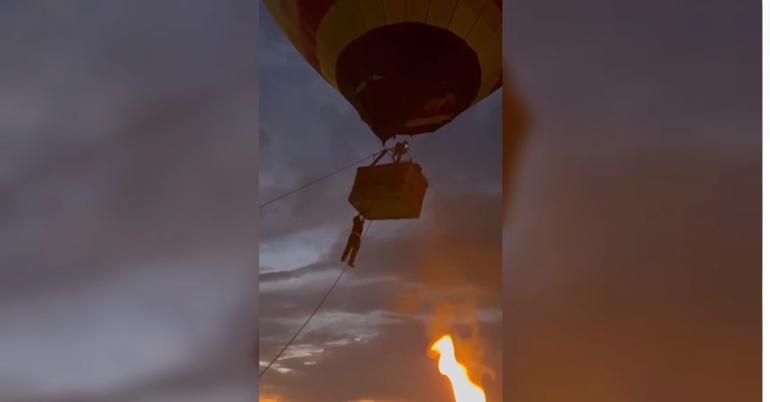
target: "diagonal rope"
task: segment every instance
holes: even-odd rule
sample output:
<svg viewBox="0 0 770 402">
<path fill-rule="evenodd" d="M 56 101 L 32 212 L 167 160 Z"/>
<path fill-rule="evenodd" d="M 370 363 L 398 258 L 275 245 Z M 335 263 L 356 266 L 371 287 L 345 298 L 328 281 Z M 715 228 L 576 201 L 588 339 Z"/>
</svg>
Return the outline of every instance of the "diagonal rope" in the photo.
<svg viewBox="0 0 770 402">
<path fill-rule="evenodd" d="M 374 153 L 366 156 L 350 164 L 336 170 L 328 174 L 313 180 L 299 187 L 278 196 L 264 203 L 260 204 L 260 209 L 280 200 L 300 191 L 329 178 L 350 168 L 378 154 Z"/>
<path fill-rule="evenodd" d="M 320 309 L 333 291 L 350 266 L 346 265 L 340 272 L 338 276 L 312 312 L 300 327 L 289 340 L 273 358 L 263 370 L 259 374 L 259 379 L 266 373 L 285 351 L 296 339 L 302 331 L 308 324 Z M 365 237 L 373 222 L 370 221 L 362 235 L 361 240 Z"/>
</svg>

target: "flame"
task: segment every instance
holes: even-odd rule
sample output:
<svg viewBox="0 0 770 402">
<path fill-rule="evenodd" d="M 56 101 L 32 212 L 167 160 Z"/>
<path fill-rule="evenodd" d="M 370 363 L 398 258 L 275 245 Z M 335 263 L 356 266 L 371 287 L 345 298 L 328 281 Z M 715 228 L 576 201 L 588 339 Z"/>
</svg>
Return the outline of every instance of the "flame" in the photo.
<svg viewBox="0 0 770 402">
<path fill-rule="evenodd" d="M 467 368 L 462 364 L 456 360 L 454 343 L 451 335 L 444 335 L 432 345 L 431 350 L 439 354 L 438 366 L 439 372 L 445 376 L 450 380 L 453 391 L 455 402 L 486 402 L 486 398 L 484 390 L 478 385 L 472 382 L 469 377 Z"/>
</svg>

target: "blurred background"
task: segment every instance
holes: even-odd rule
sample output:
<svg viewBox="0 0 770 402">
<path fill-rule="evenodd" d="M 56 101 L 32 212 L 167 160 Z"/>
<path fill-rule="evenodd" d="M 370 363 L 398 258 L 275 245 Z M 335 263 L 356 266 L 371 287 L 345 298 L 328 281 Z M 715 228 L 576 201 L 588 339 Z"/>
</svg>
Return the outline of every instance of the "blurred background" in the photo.
<svg viewBox="0 0 770 402">
<path fill-rule="evenodd" d="M 251 1 L 168 1 L 55 2 L 4 1 L 0 5 L 0 288 L 0 400 L 7 402 L 66 401 L 133 402 L 256 401 L 258 204 L 258 3 Z"/>
<path fill-rule="evenodd" d="M 519 158 L 506 158 L 506 218 L 504 232 L 505 401 L 758 401 L 761 394 L 761 37 L 760 2 L 713 1 L 524 1 L 505 2 L 505 55 L 508 67 L 504 116 L 528 112 L 530 126 L 525 137 L 519 120 L 505 120 L 505 135 L 510 144 L 520 142 Z"/>
</svg>

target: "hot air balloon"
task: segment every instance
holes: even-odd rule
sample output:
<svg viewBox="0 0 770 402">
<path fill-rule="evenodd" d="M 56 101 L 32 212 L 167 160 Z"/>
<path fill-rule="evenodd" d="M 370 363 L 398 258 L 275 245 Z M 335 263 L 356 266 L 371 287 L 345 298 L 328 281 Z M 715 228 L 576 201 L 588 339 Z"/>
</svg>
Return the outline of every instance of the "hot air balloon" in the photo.
<svg viewBox="0 0 770 402">
<path fill-rule="evenodd" d="M 383 144 L 398 135 L 409 136 L 433 132 L 450 122 L 457 116 L 501 87 L 502 81 L 501 40 L 502 22 L 502 0 L 264 0 L 266 7 L 305 60 L 354 107 L 362 119 Z M 413 218 L 419 216 L 427 182 L 416 162 L 394 162 L 390 164 L 360 168 L 349 201 L 368 219 Z"/>
</svg>

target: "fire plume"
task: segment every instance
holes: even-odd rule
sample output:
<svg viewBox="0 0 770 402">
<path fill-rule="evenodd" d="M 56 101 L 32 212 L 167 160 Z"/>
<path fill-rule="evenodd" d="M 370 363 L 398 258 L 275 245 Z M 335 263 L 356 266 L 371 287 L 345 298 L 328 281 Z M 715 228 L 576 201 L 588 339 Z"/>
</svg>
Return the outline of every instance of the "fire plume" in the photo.
<svg viewBox="0 0 770 402">
<path fill-rule="evenodd" d="M 448 378 L 451 384 L 454 396 L 455 402 L 486 402 L 486 398 L 484 390 L 470 379 L 467 368 L 456 359 L 453 338 L 449 335 L 444 335 L 432 345 L 431 350 L 439 354 L 438 366 L 439 372 Z"/>
</svg>

